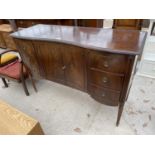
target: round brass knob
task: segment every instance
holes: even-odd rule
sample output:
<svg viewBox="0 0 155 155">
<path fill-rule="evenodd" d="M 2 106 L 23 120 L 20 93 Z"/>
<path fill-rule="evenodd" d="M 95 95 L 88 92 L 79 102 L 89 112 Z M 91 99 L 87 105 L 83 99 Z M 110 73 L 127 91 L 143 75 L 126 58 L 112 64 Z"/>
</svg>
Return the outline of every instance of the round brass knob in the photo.
<svg viewBox="0 0 155 155">
<path fill-rule="evenodd" d="M 107 77 L 103 77 L 103 82 L 106 83 L 108 82 L 108 78 Z"/>
<path fill-rule="evenodd" d="M 23 45 L 23 50 L 25 50 L 26 49 Z"/>
<path fill-rule="evenodd" d="M 103 92 L 102 97 L 105 97 L 105 94 Z"/>
<path fill-rule="evenodd" d="M 63 65 L 62 70 L 65 70 L 66 68 L 66 66 L 64 66 Z"/>
<path fill-rule="evenodd" d="M 109 67 L 109 65 L 107 61 L 104 61 L 104 67 L 107 67 L 105 68 Z"/>
</svg>

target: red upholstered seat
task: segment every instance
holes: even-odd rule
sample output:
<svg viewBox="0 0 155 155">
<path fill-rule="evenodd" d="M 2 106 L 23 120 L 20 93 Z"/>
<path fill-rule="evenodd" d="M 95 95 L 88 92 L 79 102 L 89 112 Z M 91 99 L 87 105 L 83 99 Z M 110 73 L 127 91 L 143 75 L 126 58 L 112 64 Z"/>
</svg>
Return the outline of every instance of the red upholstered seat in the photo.
<svg viewBox="0 0 155 155">
<path fill-rule="evenodd" d="M 10 64 L 3 67 L 0 67 L 0 73 L 1 75 L 5 75 L 12 78 L 16 79 L 20 79 L 20 74 L 21 76 L 20 72 L 21 66 L 21 62 L 19 62 L 18 60 Z M 26 71 L 27 70 L 23 69 L 23 74 L 26 78 L 27 74 Z"/>
</svg>

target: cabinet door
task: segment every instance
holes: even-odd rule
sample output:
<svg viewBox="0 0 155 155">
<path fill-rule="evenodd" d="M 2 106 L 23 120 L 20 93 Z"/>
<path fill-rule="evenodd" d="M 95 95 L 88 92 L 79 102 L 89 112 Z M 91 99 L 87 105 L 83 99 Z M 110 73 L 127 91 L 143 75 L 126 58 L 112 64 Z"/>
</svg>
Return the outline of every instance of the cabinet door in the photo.
<svg viewBox="0 0 155 155">
<path fill-rule="evenodd" d="M 40 72 L 38 63 L 37 58 L 35 51 L 35 50 L 31 41 L 24 40 L 14 39 L 17 46 L 17 49 L 19 49 L 20 54 L 23 61 L 29 68 L 31 71 L 34 77 L 34 78 L 39 79 L 40 77 Z"/>
<path fill-rule="evenodd" d="M 62 62 L 62 52 L 60 50 L 59 44 L 50 42 L 36 41 L 34 43 L 37 54 L 39 61 L 41 67 L 43 67 L 44 73 L 45 80 L 46 79 L 51 80 L 57 82 L 64 83 L 64 70 L 65 68 Z"/>
<path fill-rule="evenodd" d="M 85 90 L 85 66 L 84 53 L 83 49 L 75 46 L 68 45 L 62 44 L 61 46 L 61 50 L 63 53 L 63 61 L 65 65 L 65 75 L 66 83 L 67 85 L 77 89 L 84 90 Z"/>
</svg>

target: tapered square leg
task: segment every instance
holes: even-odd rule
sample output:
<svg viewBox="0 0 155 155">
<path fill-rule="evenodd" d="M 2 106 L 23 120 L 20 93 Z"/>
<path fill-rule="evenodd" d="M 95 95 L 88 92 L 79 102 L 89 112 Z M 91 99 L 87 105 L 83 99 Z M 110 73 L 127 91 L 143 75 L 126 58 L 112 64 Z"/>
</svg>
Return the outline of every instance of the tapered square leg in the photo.
<svg viewBox="0 0 155 155">
<path fill-rule="evenodd" d="M 118 111 L 117 119 L 116 126 L 118 126 L 119 125 L 122 114 L 124 107 L 125 102 L 123 102 L 119 104 Z"/>
</svg>

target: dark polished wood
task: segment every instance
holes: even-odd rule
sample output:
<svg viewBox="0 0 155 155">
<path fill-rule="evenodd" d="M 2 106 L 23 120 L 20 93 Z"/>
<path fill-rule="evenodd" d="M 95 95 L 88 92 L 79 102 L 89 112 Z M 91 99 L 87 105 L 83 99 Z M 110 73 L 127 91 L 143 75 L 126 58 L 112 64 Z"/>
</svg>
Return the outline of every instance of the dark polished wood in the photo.
<svg viewBox="0 0 155 155">
<path fill-rule="evenodd" d="M 77 26 L 92 27 L 101 27 L 99 28 L 103 27 L 103 19 L 14 19 L 14 22 L 17 28 L 18 27 L 25 28 L 39 24 L 47 24 L 52 25 L 50 24 L 56 25 Z M 3 20 L 2 22 L 4 22 Z"/>
<path fill-rule="evenodd" d="M 20 56 L 22 57 L 22 60 L 24 60 L 25 64 L 30 68 L 32 73 L 33 73 L 34 78 L 39 79 L 41 75 L 42 76 L 45 76 L 43 75 L 42 75 L 40 70 L 42 69 L 39 68 L 39 64 L 37 60 L 37 55 L 36 55 L 34 47 L 31 41 L 26 40 L 22 41 L 23 40 L 18 40 L 18 45 L 16 42 L 17 47 L 20 51 L 22 50 L 23 52 L 20 52 Z"/>
<path fill-rule="evenodd" d="M 1 32 L 0 33 L 0 48 L 2 48 L 6 49 L 7 47 L 3 36 Z"/>
<path fill-rule="evenodd" d="M 137 30 L 141 30 L 143 20 L 141 19 L 114 19 L 114 21 L 113 28 L 118 29 L 122 29 Z"/>
<path fill-rule="evenodd" d="M 88 53 L 88 57 L 89 63 L 90 68 L 95 68 L 99 70 L 103 70 L 107 72 L 112 72 L 118 74 L 123 74 L 126 68 L 126 62 L 128 58 L 128 56 L 126 55 L 115 54 L 111 54 L 104 52 L 106 53 L 96 53 L 96 51 L 92 51 Z"/>
<path fill-rule="evenodd" d="M 105 104 L 112 106 L 118 106 L 119 104 L 120 92 L 105 88 L 106 87 L 103 87 L 95 85 L 89 83 L 88 86 L 88 91 L 91 96 L 98 101 Z"/>
<path fill-rule="evenodd" d="M 9 24 L 8 20 L 4 19 L 0 19 L 0 24 Z"/>
<path fill-rule="evenodd" d="M 89 77 L 90 83 L 94 83 L 94 84 L 108 88 L 115 90 L 119 90 L 119 92 L 122 88 L 124 75 L 120 76 L 112 73 L 110 72 L 100 71 L 95 69 L 91 69 L 90 71 L 89 69 L 90 75 Z"/>
<path fill-rule="evenodd" d="M 123 110 L 124 104 L 127 98 L 132 81 L 132 75 L 137 55 L 141 54 L 144 44 L 146 36 L 146 33 L 144 32 L 128 30 L 116 30 L 110 29 L 90 28 L 66 26 L 59 26 L 37 25 L 24 30 L 22 30 L 12 34 L 12 38 L 13 37 L 20 52 L 23 57 L 23 60 L 32 71 L 32 72 L 36 78 L 41 78 L 51 80 L 83 91 L 87 92 L 96 100 L 104 104 L 115 106 L 119 106 L 118 116 L 117 121 L 117 125 L 118 125 Z"/>
<path fill-rule="evenodd" d="M 143 48 L 144 43 L 146 34 L 147 33 L 133 30 L 125 30 L 109 29 L 97 28 L 75 27 L 74 26 L 46 25 L 40 24 L 17 32 L 12 35 L 14 37 L 21 39 L 47 41 L 52 42 L 63 43 L 93 50 L 97 50 L 102 52 L 100 53 L 104 53 L 106 52 L 111 53 L 115 53 L 128 55 L 139 55 L 141 52 Z"/>
<path fill-rule="evenodd" d="M 77 19 L 77 26 L 91 27 L 95 27 L 102 28 L 103 26 L 103 19 Z"/>
<path fill-rule="evenodd" d="M 76 51 L 74 46 L 67 45 L 63 44 L 65 45 L 61 46 L 60 45 L 61 51 L 63 54 L 63 62 L 65 73 L 66 86 L 67 85 L 81 90 L 85 90 L 86 89 L 85 86 L 85 70 L 86 66 L 85 61 L 85 54 L 82 48 L 78 47 L 77 46 Z"/>
<path fill-rule="evenodd" d="M 57 25 L 70 25 L 70 26 L 74 25 L 74 20 L 72 19 L 15 19 L 15 22 L 18 28 L 19 27 L 26 28 L 34 25 L 41 24 L 48 24 L 52 25 L 50 24 Z"/>
</svg>

